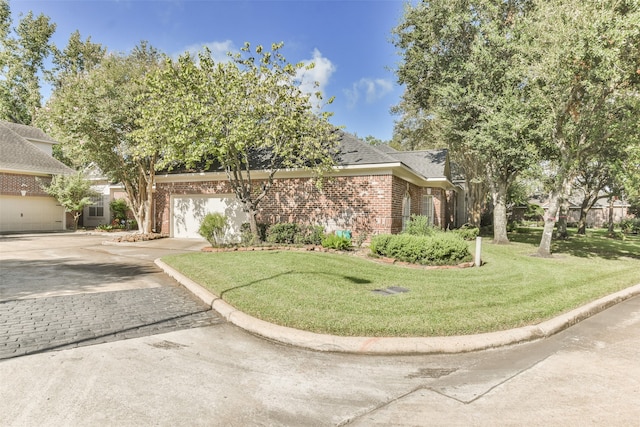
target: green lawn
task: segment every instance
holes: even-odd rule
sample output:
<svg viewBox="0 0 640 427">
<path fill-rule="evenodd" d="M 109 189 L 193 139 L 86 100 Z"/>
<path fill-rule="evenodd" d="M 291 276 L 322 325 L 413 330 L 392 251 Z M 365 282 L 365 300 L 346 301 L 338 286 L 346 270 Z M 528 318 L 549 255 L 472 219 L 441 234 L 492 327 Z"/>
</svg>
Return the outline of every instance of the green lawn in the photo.
<svg viewBox="0 0 640 427">
<path fill-rule="evenodd" d="M 315 332 L 347 336 L 445 336 L 486 332 L 534 324 L 616 291 L 640 283 L 640 238 L 636 236 L 623 241 L 608 239 L 600 232 L 591 232 L 588 237 L 574 237 L 568 241 L 555 243 L 554 258 L 548 259 L 530 256 L 535 252 L 541 230 L 522 230 L 509 236 L 514 243 L 507 245 L 494 245 L 483 241 L 483 260 L 485 264 L 480 268 L 429 270 L 382 264 L 356 256 L 313 252 L 277 251 L 209 253 L 194 253 L 163 258 L 165 262 L 208 289 L 245 313 L 273 323 Z M 372 290 L 391 286 L 406 287 L 410 292 L 387 296 L 376 295 Z"/>
</svg>

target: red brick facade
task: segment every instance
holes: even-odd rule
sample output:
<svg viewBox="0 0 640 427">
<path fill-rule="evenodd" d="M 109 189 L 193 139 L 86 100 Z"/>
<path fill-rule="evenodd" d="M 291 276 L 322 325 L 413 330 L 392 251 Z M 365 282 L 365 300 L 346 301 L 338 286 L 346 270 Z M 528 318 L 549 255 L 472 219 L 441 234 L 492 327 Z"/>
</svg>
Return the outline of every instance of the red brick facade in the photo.
<svg viewBox="0 0 640 427">
<path fill-rule="evenodd" d="M 407 192 L 411 199 L 411 213 L 421 215 L 422 199 L 425 195 L 433 195 L 434 217 L 434 225 L 446 228 L 451 221 L 448 212 L 453 212 L 453 208 L 447 208 L 447 192 L 441 189 L 419 187 L 391 174 L 341 177 L 336 177 L 324 184 L 322 188 L 318 189 L 311 178 L 290 178 L 274 180 L 273 187 L 259 205 L 258 221 L 270 224 L 286 222 L 296 222 L 302 224 L 323 225 L 327 231 L 339 229 L 349 229 L 356 235 L 363 233 L 369 234 L 397 233 L 402 230 L 403 201 Z M 156 183 L 156 227 L 158 232 L 169 233 L 171 217 L 171 195 L 234 194 L 227 180 L 216 181 Z M 261 182 L 255 182 L 257 188 Z"/>
<path fill-rule="evenodd" d="M 38 176 L 19 174 L 6 173 L 0 172 L 0 194 L 11 196 L 21 196 L 23 191 L 25 191 L 25 196 L 35 196 L 39 197 L 48 196 L 48 194 L 41 188 L 50 184 L 51 180 L 51 176 Z"/>
</svg>

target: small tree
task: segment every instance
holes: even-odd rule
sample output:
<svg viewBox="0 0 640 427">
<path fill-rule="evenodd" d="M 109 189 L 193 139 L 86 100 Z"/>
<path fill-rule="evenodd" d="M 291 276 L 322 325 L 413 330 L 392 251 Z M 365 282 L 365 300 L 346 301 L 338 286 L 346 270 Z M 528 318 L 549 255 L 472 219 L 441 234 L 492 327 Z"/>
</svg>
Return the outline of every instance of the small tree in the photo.
<svg viewBox="0 0 640 427">
<path fill-rule="evenodd" d="M 81 172 L 74 175 L 57 175 L 53 177 L 50 185 L 43 188 L 48 194 L 56 198 L 66 211 L 72 214 L 74 221 L 74 230 L 77 230 L 78 222 L 84 208 L 92 204 L 91 197 L 95 197 L 99 194 L 91 188 L 91 183 L 82 176 Z"/>
<path fill-rule="evenodd" d="M 227 217 L 219 213 L 209 213 L 204 218 L 198 231 L 198 233 L 208 241 L 214 247 L 223 244 L 225 232 L 227 228 Z"/>
</svg>

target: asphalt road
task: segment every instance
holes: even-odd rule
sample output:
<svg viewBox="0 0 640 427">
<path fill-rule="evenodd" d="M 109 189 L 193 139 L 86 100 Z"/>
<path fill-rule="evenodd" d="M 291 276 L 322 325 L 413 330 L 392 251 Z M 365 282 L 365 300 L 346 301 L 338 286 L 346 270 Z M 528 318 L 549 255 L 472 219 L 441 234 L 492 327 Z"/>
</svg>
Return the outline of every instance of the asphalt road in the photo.
<svg viewBox="0 0 640 427">
<path fill-rule="evenodd" d="M 285 346 L 256 337 L 230 324 L 216 320 L 205 326 L 194 325 L 164 333 L 149 331 L 135 337 L 62 350 L 50 351 L 0 360 L 0 426 L 64 425 L 165 426 L 321 426 L 344 425 L 364 426 L 495 425 L 571 426 L 598 425 L 640 426 L 640 299 L 636 296 L 546 340 L 495 350 L 453 355 L 371 356 L 316 352 Z M 87 295 L 111 294 L 157 288 L 172 289 L 177 285 L 154 268 L 152 259 L 167 253 L 195 249 L 187 242 L 171 241 L 143 247 L 101 245 L 102 237 L 63 235 L 0 237 L 0 306 L 8 302 Z M 172 304 L 171 296 L 156 303 L 160 314 Z M 110 268 L 87 268 L 82 274 L 69 266 L 88 264 Z M 122 267 L 130 273 L 118 278 L 112 270 Z M 13 316 L 1 312 L 0 322 Z"/>
</svg>

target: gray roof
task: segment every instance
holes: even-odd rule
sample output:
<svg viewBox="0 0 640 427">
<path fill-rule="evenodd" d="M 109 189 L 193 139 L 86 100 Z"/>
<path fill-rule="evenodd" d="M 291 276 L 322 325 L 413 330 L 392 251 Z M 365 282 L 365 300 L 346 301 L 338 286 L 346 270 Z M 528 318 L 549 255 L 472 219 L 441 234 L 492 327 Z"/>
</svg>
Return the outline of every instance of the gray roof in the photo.
<svg viewBox="0 0 640 427">
<path fill-rule="evenodd" d="M 412 170 L 419 175 L 426 179 L 433 178 L 443 178 L 450 179 L 448 151 L 445 149 L 418 151 L 398 151 L 388 146 L 373 146 L 347 133 L 343 133 L 341 140 L 338 158 L 338 162 L 341 166 L 362 165 L 368 165 L 401 163 Z"/>
<path fill-rule="evenodd" d="M 74 171 L 32 144 L 29 140 L 46 141 L 44 142 L 55 143 L 53 139 L 38 128 L 8 122 L 4 121 L 0 121 L 0 170 L 7 171 L 39 173 L 50 174 L 68 174 Z"/>
</svg>

